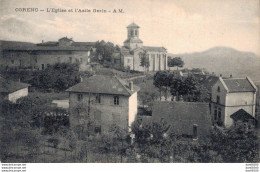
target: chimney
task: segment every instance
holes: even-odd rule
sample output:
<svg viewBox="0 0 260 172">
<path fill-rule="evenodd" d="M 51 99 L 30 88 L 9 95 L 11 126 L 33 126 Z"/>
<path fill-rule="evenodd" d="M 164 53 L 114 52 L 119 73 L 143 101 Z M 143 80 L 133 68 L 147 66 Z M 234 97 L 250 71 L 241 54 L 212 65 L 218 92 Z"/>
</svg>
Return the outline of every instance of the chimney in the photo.
<svg viewBox="0 0 260 172">
<path fill-rule="evenodd" d="M 183 102 L 184 100 L 183 101 L 183 96 L 181 94 L 179 97 L 179 101 Z"/>
<path fill-rule="evenodd" d="M 80 82 L 83 82 L 83 78 L 84 77 L 80 76 Z"/>
<path fill-rule="evenodd" d="M 230 78 L 232 78 L 232 74 L 231 73 Z"/>
<path fill-rule="evenodd" d="M 130 81 L 129 83 L 129 87 L 131 91 L 135 90 L 133 88 L 133 81 Z"/>
</svg>

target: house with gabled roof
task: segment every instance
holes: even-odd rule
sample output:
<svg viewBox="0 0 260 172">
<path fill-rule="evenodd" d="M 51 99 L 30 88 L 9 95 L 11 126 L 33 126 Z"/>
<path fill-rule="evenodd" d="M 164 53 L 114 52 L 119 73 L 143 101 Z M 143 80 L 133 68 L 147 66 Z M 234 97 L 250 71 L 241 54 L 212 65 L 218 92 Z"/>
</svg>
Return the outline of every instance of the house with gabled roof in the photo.
<svg viewBox="0 0 260 172">
<path fill-rule="evenodd" d="M 85 109 L 81 115 L 83 118 L 89 116 L 93 119 L 94 123 L 94 130 L 97 132 L 103 132 L 108 130 L 111 125 L 115 124 L 124 129 L 128 130 L 135 118 L 137 114 L 137 92 L 139 91 L 139 87 L 133 85 L 133 82 L 128 82 L 116 76 L 94 75 L 73 86 L 66 90 L 69 94 L 69 100 L 70 122 L 71 127 L 74 127 L 84 120 L 78 119 L 78 107 Z"/>
<path fill-rule="evenodd" d="M 0 76 L 0 100 L 8 100 L 14 103 L 20 98 L 24 97 L 28 95 L 28 88 L 30 85 L 25 83 L 19 82 L 17 82 L 3 78 L 4 77 Z"/>
<path fill-rule="evenodd" d="M 257 88 L 253 82 L 249 77 L 243 78 L 225 78 L 219 77 L 219 78 L 212 88 L 211 95 L 211 115 L 213 123 L 227 127 L 229 127 L 233 125 L 235 121 L 234 119 L 238 119 L 236 113 L 242 110 L 248 113 L 239 113 L 239 117 L 240 119 L 242 114 L 247 120 L 249 114 L 253 118 L 255 118 L 256 96 Z"/>
<path fill-rule="evenodd" d="M 114 55 L 112 62 L 114 63 L 114 66 L 118 66 L 126 68 L 129 68 L 130 70 L 141 71 L 147 70 L 149 71 L 153 71 L 168 70 L 167 53 L 167 49 L 163 47 L 147 46 L 143 46 L 143 42 L 139 37 L 139 31 L 140 27 L 137 24 L 133 23 L 127 26 L 127 38 L 124 42 L 124 46 L 122 46 L 120 52 L 116 52 Z M 147 57 L 149 60 L 150 65 L 148 69 L 144 69 L 144 67 L 140 66 L 140 53 L 144 53 L 142 52 L 147 52 Z"/>
</svg>

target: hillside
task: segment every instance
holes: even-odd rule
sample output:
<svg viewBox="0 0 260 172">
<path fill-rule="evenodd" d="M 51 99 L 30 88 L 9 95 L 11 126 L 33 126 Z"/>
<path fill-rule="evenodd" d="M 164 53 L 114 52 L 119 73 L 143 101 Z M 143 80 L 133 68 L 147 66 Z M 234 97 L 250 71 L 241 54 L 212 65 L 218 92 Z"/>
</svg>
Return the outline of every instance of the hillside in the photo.
<svg viewBox="0 0 260 172">
<path fill-rule="evenodd" d="M 232 48 L 226 47 L 215 47 L 208 50 L 201 52 L 190 53 L 182 54 L 173 54 L 169 53 L 168 56 L 175 57 L 181 57 L 185 63 L 185 68 L 206 68 L 210 72 L 215 72 L 217 75 L 222 74 L 228 76 L 231 74 L 235 77 L 240 77 L 249 76 L 256 81 L 260 81 L 260 58 L 253 53 L 249 52 L 244 52 L 236 50 Z"/>
</svg>

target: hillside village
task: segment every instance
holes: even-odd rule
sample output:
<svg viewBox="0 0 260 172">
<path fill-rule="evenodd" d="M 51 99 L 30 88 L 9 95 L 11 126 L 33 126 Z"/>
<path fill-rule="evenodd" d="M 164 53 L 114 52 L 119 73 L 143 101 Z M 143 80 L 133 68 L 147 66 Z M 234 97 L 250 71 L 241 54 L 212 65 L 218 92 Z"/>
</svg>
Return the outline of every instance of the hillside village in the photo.
<svg viewBox="0 0 260 172">
<path fill-rule="evenodd" d="M 136 23 L 131 23 L 127 28 L 127 37 L 122 46 L 103 41 L 91 42 L 75 42 L 72 38 L 64 37 L 56 41 L 43 41 L 37 44 L 13 41 L 0 41 L 0 68 L 1 114 L 0 119 L 1 133 L 0 162 L 217 162 L 259 162 L 258 122 L 260 118 L 259 93 L 259 88 L 249 76 L 220 75 L 213 72 L 209 72 L 207 68 L 185 68 L 186 62 L 182 56 L 174 56 L 167 51 L 167 47 L 146 46 L 141 39 L 142 32 Z"/>
</svg>

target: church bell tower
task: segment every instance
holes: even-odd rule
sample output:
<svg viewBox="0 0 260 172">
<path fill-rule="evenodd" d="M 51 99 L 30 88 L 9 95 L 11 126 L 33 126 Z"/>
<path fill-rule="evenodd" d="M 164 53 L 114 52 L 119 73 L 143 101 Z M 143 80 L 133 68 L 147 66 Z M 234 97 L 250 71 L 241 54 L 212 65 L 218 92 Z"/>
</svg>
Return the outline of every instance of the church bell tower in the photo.
<svg viewBox="0 0 260 172">
<path fill-rule="evenodd" d="M 142 40 L 139 39 L 139 29 L 140 27 L 134 23 L 133 23 L 127 26 L 127 39 L 128 40 L 124 41 L 124 46 L 128 47 L 131 50 L 138 47 L 142 47 L 143 43 Z"/>
</svg>

